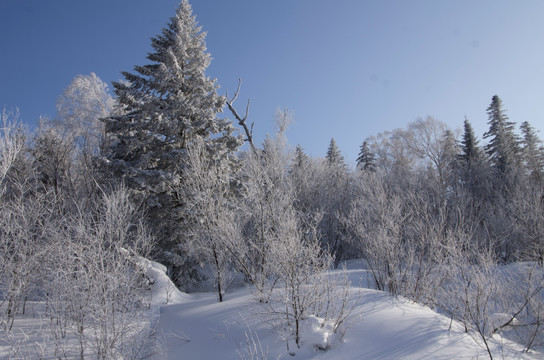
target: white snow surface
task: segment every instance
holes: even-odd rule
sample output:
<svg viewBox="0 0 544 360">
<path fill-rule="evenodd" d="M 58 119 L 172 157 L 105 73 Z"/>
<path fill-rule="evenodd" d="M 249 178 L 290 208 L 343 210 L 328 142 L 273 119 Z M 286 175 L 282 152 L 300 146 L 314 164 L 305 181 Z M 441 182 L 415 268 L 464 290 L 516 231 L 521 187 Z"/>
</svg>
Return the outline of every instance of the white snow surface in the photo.
<svg viewBox="0 0 544 360">
<path fill-rule="evenodd" d="M 309 317 L 302 325 L 302 346 L 298 349 L 293 342 L 289 342 L 289 350 L 276 331 L 268 327 L 262 316 L 262 306 L 251 293 L 251 289 L 241 288 L 227 293 L 223 302 L 219 303 L 214 293 L 185 294 L 173 289 L 162 265 L 153 262 L 149 273 L 155 280 L 154 304 L 160 307 L 160 318 L 157 323 L 159 339 L 161 343 L 160 350 L 148 357 L 152 359 L 305 359 L 351 360 L 378 359 L 485 359 L 490 357 L 465 330 L 461 324 L 453 322 L 450 331 L 450 319 L 425 307 L 401 298 L 393 298 L 387 293 L 365 288 L 367 275 L 360 262 L 351 262 L 346 270 L 352 283 L 351 293 L 358 299 L 354 312 L 354 318 L 345 328 L 345 336 L 340 341 L 338 333 L 333 333 L 331 327 L 316 317 Z M 543 359 L 544 355 L 538 352 L 525 354 L 519 346 L 496 335 L 491 341 L 491 347 L 495 358 L 508 359 Z M 250 349 L 258 349 L 258 354 L 251 355 Z"/>
<path fill-rule="evenodd" d="M 149 347 L 144 358 L 153 360 L 174 359 L 204 360 L 211 359 L 300 359 L 355 360 L 416 359 L 443 360 L 460 359 L 490 359 L 486 352 L 465 330 L 461 324 L 453 322 L 450 330 L 450 319 L 428 308 L 402 298 L 393 298 L 389 294 L 368 288 L 368 275 L 361 262 L 350 262 L 345 270 L 351 282 L 351 294 L 357 299 L 352 319 L 335 334 L 332 330 L 332 325 L 312 315 L 301 324 L 302 337 L 300 349 L 291 341 L 288 348 L 281 336 L 264 321 L 263 308 L 249 288 L 242 287 L 227 293 L 222 303 L 218 302 L 216 293 L 200 293 L 186 294 L 177 290 L 166 274 L 166 268 L 161 264 L 147 260 L 142 261 L 153 281 L 153 298 L 149 315 L 155 328 L 155 336 L 160 344 Z M 13 334 L 25 333 L 31 343 L 42 344 L 48 331 L 47 319 L 40 320 L 40 312 L 44 305 L 34 304 L 30 313 L 38 312 L 16 321 Z M 526 355 L 520 346 L 496 335 L 490 341 L 493 354 L 495 359 L 544 359 L 544 353 L 533 351 Z M 13 359 L 7 339 L 1 339 L 6 333 L 0 333 L 0 359 Z M 339 336 L 341 331 L 346 331 L 344 337 Z"/>
</svg>

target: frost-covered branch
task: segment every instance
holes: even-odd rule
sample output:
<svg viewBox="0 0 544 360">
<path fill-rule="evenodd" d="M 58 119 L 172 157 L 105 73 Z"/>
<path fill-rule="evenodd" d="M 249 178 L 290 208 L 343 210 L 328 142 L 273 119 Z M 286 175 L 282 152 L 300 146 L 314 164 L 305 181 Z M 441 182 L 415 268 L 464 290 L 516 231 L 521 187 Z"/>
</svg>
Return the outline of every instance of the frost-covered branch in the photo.
<svg viewBox="0 0 544 360">
<path fill-rule="evenodd" d="M 249 114 L 250 103 L 251 101 L 249 98 L 246 107 L 244 117 L 240 116 L 236 109 L 235 109 L 233 105 L 239 94 L 240 89 L 242 83 L 240 78 L 237 89 L 234 94 L 234 95 L 230 100 L 228 97 L 228 92 L 227 95 L 226 104 L 231 112 L 237 120 L 239 124 L 243 128 L 246 135 L 246 141 L 248 141 L 254 152 L 255 150 L 255 146 L 253 142 L 253 127 L 254 123 L 253 122 L 249 128 L 246 122 Z"/>
</svg>

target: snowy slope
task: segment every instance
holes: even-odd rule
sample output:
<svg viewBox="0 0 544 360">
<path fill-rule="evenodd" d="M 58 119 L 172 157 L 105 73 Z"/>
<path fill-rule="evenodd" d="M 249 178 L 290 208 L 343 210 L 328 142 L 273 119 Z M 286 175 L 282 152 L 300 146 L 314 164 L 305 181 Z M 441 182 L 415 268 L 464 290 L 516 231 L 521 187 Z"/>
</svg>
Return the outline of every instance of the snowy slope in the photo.
<svg viewBox="0 0 544 360">
<path fill-rule="evenodd" d="M 299 350 L 291 344 L 290 349 L 296 359 L 441 359 L 485 359 L 489 356 L 463 329 L 462 325 L 454 323 L 451 332 L 449 319 L 427 308 L 402 299 L 394 299 L 385 293 L 361 287 L 357 284 L 364 283 L 365 271 L 352 268 L 348 272 L 353 285 L 352 293 L 359 298 L 355 312 L 358 318 L 349 328 L 343 341 L 327 351 L 315 350 L 315 343 L 324 335 L 324 329 L 311 327 L 317 323 L 308 320 L 303 337 L 303 345 Z M 193 294 L 171 293 L 169 304 L 165 304 L 165 291 L 156 292 L 155 302 L 160 308 L 160 318 L 158 322 L 158 332 L 161 343 L 161 351 L 151 355 L 152 359 L 250 359 L 246 340 L 247 335 L 268 353 L 268 359 L 290 358 L 286 345 L 273 330 L 268 328 L 259 315 L 261 308 L 248 289 L 242 288 L 228 294 L 224 303 L 219 303 L 214 293 Z M 538 359 L 543 357 L 540 353 L 524 354 L 514 344 L 495 336 L 492 341 L 493 351 L 497 358 L 516 359 Z M 155 264 L 156 288 L 167 289 L 169 280 Z"/>
</svg>

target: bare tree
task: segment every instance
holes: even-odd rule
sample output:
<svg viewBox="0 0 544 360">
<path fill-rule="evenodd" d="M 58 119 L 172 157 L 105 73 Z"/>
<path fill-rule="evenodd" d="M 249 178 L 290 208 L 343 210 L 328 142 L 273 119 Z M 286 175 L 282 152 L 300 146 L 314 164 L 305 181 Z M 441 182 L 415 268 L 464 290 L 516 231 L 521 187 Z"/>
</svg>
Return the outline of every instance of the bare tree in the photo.
<svg viewBox="0 0 544 360">
<path fill-rule="evenodd" d="M 87 75 L 77 75 L 57 99 L 57 116 L 53 123 L 62 129 L 64 134 L 74 139 L 77 146 L 77 150 L 83 154 L 82 158 L 86 161 L 90 161 L 92 156 L 97 156 L 104 139 L 104 126 L 101 119 L 110 115 L 114 107 L 114 100 L 109 94 L 107 85 L 94 72 Z"/>
<path fill-rule="evenodd" d="M 243 116 L 240 115 L 234 106 L 234 103 L 238 97 L 242 82 L 240 78 L 237 89 L 234 94 L 232 98 L 229 98 L 228 93 L 227 96 L 226 103 L 229 109 L 235 118 L 238 122 L 238 123 L 243 129 L 246 137 L 245 141 L 249 143 L 254 152 L 256 148 L 253 142 L 253 128 L 254 122 L 248 127 L 247 121 L 249 114 L 249 112 L 251 101 L 249 98 L 246 106 L 245 113 Z"/>
<path fill-rule="evenodd" d="M 210 265 L 213 269 L 214 284 L 220 303 L 235 277 L 231 258 L 232 248 L 232 241 L 226 239 L 239 239 L 240 233 L 235 212 L 237 208 L 237 181 L 231 164 L 215 157 L 225 154 L 215 154 L 207 149 L 205 144 L 201 141 L 195 141 L 188 146 L 186 168 L 181 186 L 176 186 L 173 190 L 177 192 L 176 196 L 185 198 L 184 214 L 182 218 L 188 230 L 186 234 L 187 238 L 184 244 L 187 253 L 193 256 L 202 264 Z M 231 251 L 225 251 L 225 247 Z"/>
<path fill-rule="evenodd" d="M 303 322 L 313 316 L 319 320 L 322 327 L 328 322 L 332 324 L 332 333 L 337 333 L 340 340 L 346 332 L 344 326 L 350 317 L 353 306 L 351 294 L 347 290 L 350 284 L 345 276 L 328 274 L 334 263 L 334 258 L 329 252 L 323 251 L 320 245 L 318 225 L 319 218 L 305 220 L 291 208 L 286 222 L 281 228 L 275 242 L 271 244 L 270 255 L 270 261 L 272 270 L 278 282 L 270 283 L 270 295 L 265 305 L 265 320 L 271 324 L 285 341 L 289 352 L 289 342 L 293 340 L 298 348 L 303 344 Z M 326 350 L 333 344 L 315 344 L 321 350 Z"/>
<path fill-rule="evenodd" d="M 423 169 L 429 166 L 434 170 L 439 183 L 445 186 L 448 176 L 448 172 L 452 165 L 452 161 L 456 158 L 457 152 L 457 147 L 455 138 L 453 134 L 448 128 L 446 124 L 428 115 L 425 119 L 419 119 L 409 124 L 408 129 L 403 135 L 404 146 L 418 158 Z"/>
<path fill-rule="evenodd" d="M 0 318 L 1 326 L 10 331 L 17 315 L 25 312 L 25 304 L 28 297 L 36 288 L 43 273 L 41 268 L 47 254 L 47 240 L 48 232 L 51 221 L 50 212 L 44 204 L 43 199 L 39 197 L 28 200 L 19 199 L 9 202 L 3 202 L 0 212 L 0 255 L 3 259 L 0 263 Z"/>
<path fill-rule="evenodd" d="M 387 131 L 366 139 L 370 150 L 376 155 L 376 167 L 388 173 L 396 174 L 399 177 L 408 172 L 414 169 L 417 159 L 413 151 L 410 151 L 405 145 L 406 130 L 402 129 L 395 129 L 392 131 Z"/>
<path fill-rule="evenodd" d="M 57 339 L 73 334 L 79 341 L 79 358 L 89 356 L 100 359 L 122 356 L 126 358 L 137 358 L 149 335 L 150 320 L 147 316 L 151 294 L 147 277 L 139 256 L 147 254 L 152 246 L 151 239 L 140 222 L 135 222 L 135 212 L 129 200 L 127 189 L 120 189 L 104 196 L 99 208 L 95 214 L 78 213 L 68 219 L 64 227 L 58 230 L 48 274 L 45 289 L 47 294 L 48 312 L 54 322 L 52 329 Z"/>
<path fill-rule="evenodd" d="M 510 210 L 509 212 L 513 217 L 512 225 L 515 231 L 518 235 L 519 242 L 516 247 L 519 254 L 518 259 L 525 260 L 536 261 L 540 266 L 544 265 L 544 187 L 541 185 L 532 181 L 524 181 L 515 188 L 515 194 L 511 197 L 511 201 L 506 204 Z"/>
<path fill-rule="evenodd" d="M 244 198 L 240 205 L 238 222 L 243 236 L 229 239 L 227 246 L 232 255 L 235 266 L 257 290 L 265 302 L 267 295 L 265 293 L 267 284 L 273 273 L 271 272 L 270 255 L 272 244 L 277 241 L 282 227 L 288 222 L 289 212 L 293 202 L 293 191 L 288 180 L 288 173 L 289 155 L 286 150 L 286 141 L 284 137 L 284 132 L 290 117 L 289 111 L 277 112 L 278 132 L 274 138 L 268 137 L 264 140 L 263 149 L 257 149 L 248 152 L 244 155 L 241 175 L 244 179 Z"/>
<path fill-rule="evenodd" d="M 9 174 L 13 169 L 17 161 L 21 156 L 26 146 L 25 142 L 26 140 L 25 131 L 18 118 L 18 112 L 10 112 L 4 108 L 0 116 L 1 121 L 0 126 L 0 200 L 8 190 L 7 178 Z"/>
<path fill-rule="evenodd" d="M 350 243 L 361 252 L 370 269 L 376 288 L 380 290 L 388 291 L 395 295 L 400 294 L 409 270 L 407 257 L 412 256 L 413 252 L 405 246 L 402 234 L 407 215 L 403 210 L 403 199 L 380 177 L 379 173 L 364 173 L 359 177 L 358 190 L 344 223 L 351 235 Z"/>
</svg>

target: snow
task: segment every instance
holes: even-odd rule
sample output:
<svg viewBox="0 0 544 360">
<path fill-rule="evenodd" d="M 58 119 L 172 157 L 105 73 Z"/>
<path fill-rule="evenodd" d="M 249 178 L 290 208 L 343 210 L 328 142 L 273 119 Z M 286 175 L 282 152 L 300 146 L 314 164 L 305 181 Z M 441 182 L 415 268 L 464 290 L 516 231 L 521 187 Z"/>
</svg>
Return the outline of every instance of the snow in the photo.
<svg viewBox="0 0 544 360">
<path fill-rule="evenodd" d="M 166 305 L 164 298 L 154 303 L 162 303 L 158 325 L 162 338 L 162 352 L 152 355 L 152 359 L 260 359 L 260 354 L 250 354 L 254 348 L 267 354 L 269 359 L 289 359 L 293 353 L 295 359 L 361 360 L 366 359 L 486 359 L 488 355 L 464 329 L 462 325 L 455 322 L 450 326 L 450 319 L 425 307 L 401 298 L 394 298 L 383 292 L 361 287 L 360 283 L 366 285 L 366 271 L 360 268 L 361 262 L 351 262 L 346 270 L 352 282 L 352 293 L 359 299 L 354 312 L 357 321 L 347 324 L 345 336 L 340 341 L 338 333 L 333 333 L 330 325 L 315 317 L 308 318 L 302 325 L 302 345 L 300 349 L 291 341 L 288 349 L 286 344 L 274 330 L 269 328 L 259 315 L 261 306 L 251 293 L 250 289 L 242 288 L 227 294 L 224 302 L 219 303 L 214 293 L 183 294 L 178 291 Z M 523 353 L 520 347 L 496 335 L 491 341 L 493 352 L 507 359 L 542 359 L 543 353 Z M 163 277 L 155 284 L 170 281 Z"/>
<path fill-rule="evenodd" d="M 160 360 L 179 359 L 288 359 L 292 357 L 299 360 L 316 359 L 338 360 L 391 359 L 485 359 L 489 357 L 483 347 L 478 345 L 475 338 L 464 332 L 464 326 L 425 307 L 401 298 L 394 298 L 386 293 L 367 288 L 367 274 L 360 262 L 350 262 L 344 270 L 352 283 L 351 293 L 357 300 L 352 319 L 334 332 L 331 324 L 312 315 L 301 323 L 302 336 L 300 349 L 292 341 L 287 344 L 276 331 L 263 321 L 262 306 L 252 294 L 250 288 L 242 287 L 227 293 L 224 302 L 218 303 L 216 293 L 182 293 L 175 288 L 166 274 L 166 268 L 161 264 L 147 260 L 142 260 L 149 276 L 153 281 L 151 315 L 155 317 L 156 336 L 159 345 L 148 349 L 146 359 Z M 498 359 L 542 359 L 544 354 L 537 352 L 523 353 L 521 347 L 496 335 L 491 341 L 491 349 Z M 39 316 L 17 319 L 13 334 L 23 333 L 37 345 L 45 336 L 46 321 L 39 323 Z M 10 359 L 8 341 L 0 337 L 0 359 Z M 32 306 L 33 311 L 39 312 L 40 304 Z"/>
</svg>

